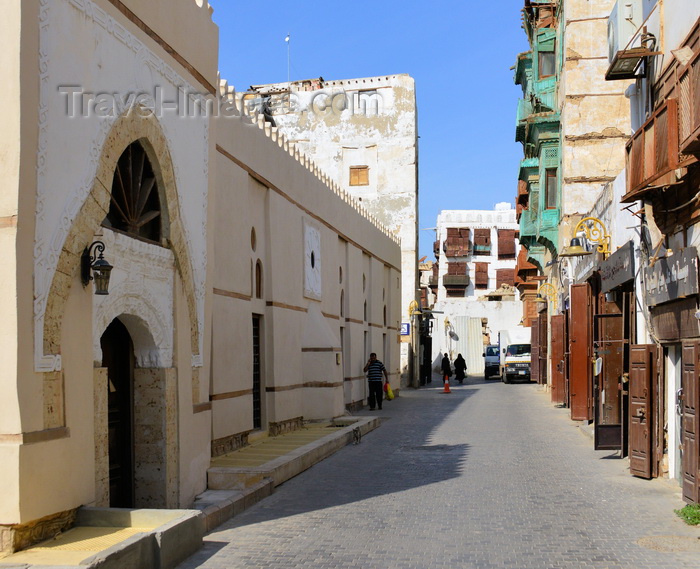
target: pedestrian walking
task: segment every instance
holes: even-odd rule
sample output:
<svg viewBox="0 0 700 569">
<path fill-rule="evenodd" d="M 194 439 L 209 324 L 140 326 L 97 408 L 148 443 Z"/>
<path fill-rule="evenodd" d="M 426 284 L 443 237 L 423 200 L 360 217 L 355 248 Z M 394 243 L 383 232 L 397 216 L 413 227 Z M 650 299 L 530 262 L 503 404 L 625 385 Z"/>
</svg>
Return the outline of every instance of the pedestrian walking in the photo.
<svg viewBox="0 0 700 569">
<path fill-rule="evenodd" d="M 383 379 L 388 380 L 388 374 L 382 362 L 377 359 L 377 353 L 371 353 L 369 359 L 364 367 L 364 371 L 367 375 L 369 392 L 368 399 L 369 409 L 374 410 L 375 408 L 382 409 L 383 393 Z"/>
<path fill-rule="evenodd" d="M 460 352 L 454 362 L 455 374 L 456 379 L 461 385 L 465 377 L 466 370 L 467 368 L 467 364 Z"/>
<path fill-rule="evenodd" d="M 452 370 L 449 358 L 447 353 L 445 353 L 441 364 L 443 380 L 445 382 L 449 381 L 449 379 L 452 375 Z"/>
</svg>

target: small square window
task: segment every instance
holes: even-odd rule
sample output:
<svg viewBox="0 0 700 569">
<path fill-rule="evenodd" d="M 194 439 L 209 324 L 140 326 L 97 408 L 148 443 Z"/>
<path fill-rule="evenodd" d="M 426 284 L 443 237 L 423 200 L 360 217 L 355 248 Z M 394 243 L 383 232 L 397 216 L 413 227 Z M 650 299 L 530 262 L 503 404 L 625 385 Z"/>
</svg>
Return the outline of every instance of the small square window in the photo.
<svg viewBox="0 0 700 569">
<path fill-rule="evenodd" d="M 369 185 L 369 166 L 350 166 L 350 186 L 364 186 Z"/>
</svg>

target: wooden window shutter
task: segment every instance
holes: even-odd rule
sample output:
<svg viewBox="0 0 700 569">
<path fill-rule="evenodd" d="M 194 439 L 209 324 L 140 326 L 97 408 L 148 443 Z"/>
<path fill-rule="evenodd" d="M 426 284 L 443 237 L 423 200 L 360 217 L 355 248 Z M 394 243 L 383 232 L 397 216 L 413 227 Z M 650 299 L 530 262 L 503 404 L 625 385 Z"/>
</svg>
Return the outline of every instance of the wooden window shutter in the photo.
<svg viewBox="0 0 700 569">
<path fill-rule="evenodd" d="M 486 228 L 482 228 L 478 229 L 474 229 L 474 254 L 479 255 L 489 255 L 491 250 L 490 229 Z"/>
<path fill-rule="evenodd" d="M 350 186 L 354 186 L 369 185 L 369 168 L 366 166 L 350 166 Z"/>
<path fill-rule="evenodd" d="M 469 228 L 447 228 L 447 237 L 444 246 L 445 254 L 449 256 L 467 256 L 470 252 L 470 244 L 469 240 L 470 232 Z"/>
<path fill-rule="evenodd" d="M 515 269 L 497 269 L 496 274 L 496 287 L 499 288 L 503 284 L 507 284 L 511 286 L 515 286 Z"/>
<path fill-rule="evenodd" d="M 449 262 L 448 265 L 448 275 L 466 275 L 466 270 L 467 266 L 466 262 Z"/>
<path fill-rule="evenodd" d="M 514 259 L 516 255 L 515 236 L 515 230 L 507 229 L 498 229 L 498 259 L 509 258 Z"/>
<path fill-rule="evenodd" d="M 478 288 L 488 288 L 488 263 L 480 262 L 475 264 L 475 286 Z"/>
</svg>

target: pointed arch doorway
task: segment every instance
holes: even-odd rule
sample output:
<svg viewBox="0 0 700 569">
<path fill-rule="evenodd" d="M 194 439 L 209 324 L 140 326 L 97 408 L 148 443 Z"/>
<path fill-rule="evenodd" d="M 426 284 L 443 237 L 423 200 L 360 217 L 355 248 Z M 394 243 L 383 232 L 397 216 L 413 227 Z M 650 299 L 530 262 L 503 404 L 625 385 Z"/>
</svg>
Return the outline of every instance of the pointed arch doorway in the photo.
<svg viewBox="0 0 700 569">
<path fill-rule="evenodd" d="M 103 356 L 102 367 L 107 368 L 108 386 L 107 402 L 108 406 L 108 443 L 109 465 L 109 506 L 128 508 L 134 507 L 134 456 L 133 411 L 134 371 L 135 364 L 133 342 L 126 326 L 116 317 L 106 329 L 100 340 Z"/>
</svg>

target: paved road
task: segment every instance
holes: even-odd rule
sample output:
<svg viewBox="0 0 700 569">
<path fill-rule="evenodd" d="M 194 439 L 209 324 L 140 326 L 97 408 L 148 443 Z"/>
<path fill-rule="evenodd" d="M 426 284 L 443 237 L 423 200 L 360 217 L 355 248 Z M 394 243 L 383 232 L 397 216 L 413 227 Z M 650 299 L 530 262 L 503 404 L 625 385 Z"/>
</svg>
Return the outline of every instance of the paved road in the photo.
<svg viewBox="0 0 700 569">
<path fill-rule="evenodd" d="M 645 481 L 629 476 L 626 460 L 617 459 L 611 451 L 593 451 L 592 442 L 568 417 L 568 411 L 551 406 L 548 395 L 535 384 L 507 384 L 472 377 L 447 395 L 438 387 L 402 391 L 401 397 L 384 405 L 384 425 L 364 437 L 360 445 L 348 447 L 278 488 L 274 494 L 208 535 L 205 547 L 178 569 L 316 568 L 399 569 L 474 568 L 560 569 L 569 568 L 661 569 L 700 568 L 700 529 L 688 527 L 672 511 L 683 505 L 677 488 L 666 481 Z"/>
</svg>

